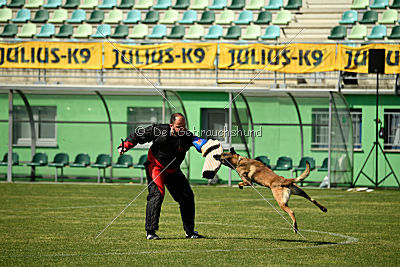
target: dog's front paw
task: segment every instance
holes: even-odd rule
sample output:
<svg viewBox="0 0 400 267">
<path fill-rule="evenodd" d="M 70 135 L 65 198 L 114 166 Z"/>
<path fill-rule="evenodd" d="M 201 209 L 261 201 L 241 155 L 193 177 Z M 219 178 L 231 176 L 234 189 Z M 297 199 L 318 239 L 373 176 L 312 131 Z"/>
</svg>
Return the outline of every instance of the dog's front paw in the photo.
<svg viewBox="0 0 400 267">
<path fill-rule="evenodd" d="M 239 182 L 238 185 L 239 189 L 243 189 L 243 184 L 244 186 L 243 182 Z"/>
</svg>

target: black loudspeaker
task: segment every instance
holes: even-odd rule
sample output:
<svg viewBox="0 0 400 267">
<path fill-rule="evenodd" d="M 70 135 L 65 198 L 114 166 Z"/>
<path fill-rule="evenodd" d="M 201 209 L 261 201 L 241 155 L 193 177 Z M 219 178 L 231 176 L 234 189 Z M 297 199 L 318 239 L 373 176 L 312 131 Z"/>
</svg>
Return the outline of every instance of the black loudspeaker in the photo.
<svg viewBox="0 0 400 267">
<path fill-rule="evenodd" d="M 375 73 L 384 74 L 385 72 L 385 49 L 369 49 L 369 58 L 368 69 L 368 73 Z"/>
</svg>

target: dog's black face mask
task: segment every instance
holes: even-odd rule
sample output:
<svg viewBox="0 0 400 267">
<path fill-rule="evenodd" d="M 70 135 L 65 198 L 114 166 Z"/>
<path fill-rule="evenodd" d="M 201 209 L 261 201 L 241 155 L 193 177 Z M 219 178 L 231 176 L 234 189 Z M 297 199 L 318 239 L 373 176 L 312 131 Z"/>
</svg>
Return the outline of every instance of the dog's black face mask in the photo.
<svg viewBox="0 0 400 267">
<path fill-rule="evenodd" d="M 237 154 L 233 147 L 232 149 L 231 147 L 230 152 L 221 153 L 223 154 L 219 155 L 214 155 L 213 157 L 217 160 L 221 162 L 221 164 L 222 164 L 229 167 L 230 168 L 234 169 L 234 167 L 232 163 L 231 164 L 231 160 L 234 154 Z"/>
</svg>

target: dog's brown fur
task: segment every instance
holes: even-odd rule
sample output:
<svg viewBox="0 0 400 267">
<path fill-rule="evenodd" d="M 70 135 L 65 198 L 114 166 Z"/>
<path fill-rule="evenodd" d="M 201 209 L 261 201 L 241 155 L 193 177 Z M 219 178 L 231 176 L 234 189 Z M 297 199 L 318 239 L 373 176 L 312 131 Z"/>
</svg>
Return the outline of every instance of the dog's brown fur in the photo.
<svg viewBox="0 0 400 267">
<path fill-rule="evenodd" d="M 292 179 L 287 179 L 278 175 L 259 161 L 243 157 L 237 154 L 233 148 L 231 148 L 230 152 L 226 152 L 219 155 L 213 156 L 224 165 L 237 170 L 243 182 L 238 183 L 240 190 L 245 186 L 250 186 L 254 182 L 264 186 L 270 188 L 276 201 L 283 210 L 288 213 L 292 220 L 294 230 L 297 234 L 297 222 L 293 211 L 288 206 L 288 202 L 291 194 L 298 195 L 303 197 L 309 200 L 322 210 L 323 212 L 327 212 L 326 208 L 315 200 L 309 197 L 296 183 L 305 179 L 310 174 L 310 166 L 308 162 L 306 164 L 306 169 L 299 177 Z"/>
</svg>

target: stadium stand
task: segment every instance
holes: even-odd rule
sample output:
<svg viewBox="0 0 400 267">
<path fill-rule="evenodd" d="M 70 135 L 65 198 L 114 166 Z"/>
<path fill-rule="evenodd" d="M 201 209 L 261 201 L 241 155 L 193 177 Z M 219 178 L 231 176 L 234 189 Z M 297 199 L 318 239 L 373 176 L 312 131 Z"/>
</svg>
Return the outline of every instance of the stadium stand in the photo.
<svg viewBox="0 0 400 267">
<path fill-rule="evenodd" d="M 209 40 L 218 40 L 222 37 L 223 31 L 223 30 L 222 26 L 218 25 L 214 25 L 209 28 L 207 35 L 204 36 L 204 39 Z"/>
<path fill-rule="evenodd" d="M 56 9 L 62 5 L 62 1 L 60 0 L 48 0 L 48 2 L 42 6 L 44 7 L 42 8 L 51 9 Z"/>
<path fill-rule="evenodd" d="M 0 22 L 7 22 L 11 20 L 12 18 L 12 10 L 8 8 L 2 8 L 0 11 Z"/>
<path fill-rule="evenodd" d="M 185 27 L 180 25 L 179 25 L 172 27 L 171 33 L 166 37 L 169 39 L 183 39 L 183 38 L 185 34 Z"/>
<path fill-rule="evenodd" d="M 256 25 L 249 25 L 246 29 L 244 34 L 242 35 L 242 39 L 247 40 L 256 40 L 260 37 L 261 33 L 261 29 L 260 26 Z"/>
<path fill-rule="evenodd" d="M 169 10 L 165 12 L 163 17 L 159 20 L 159 23 L 164 24 L 175 24 L 179 19 L 179 12 L 175 10 Z"/>
<path fill-rule="evenodd" d="M 278 10 L 282 8 L 283 6 L 283 0 L 270 0 L 268 4 L 264 8 L 267 10 Z"/>
<path fill-rule="evenodd" d="M 372 9 L 387 9 L 385 8 L 389 5 L 389 1 L 387 0 L 374 0 L 373 4 L 372 4 L 368 6 Z"/>
<path fill-rule="evenodd" d="M 160 12 L 156 11 L 151 10 L 153 11 L 148 11 L 145 18 L 142 22 L 142 23 L 149 24 L 156 24 L 159 20 L 159 13 Z"/>
<path fill-rule="evenodd" d="M 251 11 L 245 10 L 239 14 L 239 18 L 233 22 L 237 25 L 249 25 L 253 20 L 253 13 Z"/>
<path fill-rule="evenodd" d="M 78 24 L 83 23 L 86 19 L 86 12 L 85 10 L 77 9 L 79 10 L 74 10 L 71 16 L 71 18 L 67 20 L 67 23 L 74 24 Z"/>
<path fill-rule="evenodd" d="M 259 13 L 256 20 L 255 19 L 254 24 L 269 24 L 272 20 L 272 13 L 269 11 L 263 11 Z"/>
<path fill-rule="evenodd" d="M 11 0 L 11 1 L 7 6 L 7 7 L 12 8 L 22 8 L 25 4 L 25 0 Z"/>
<path fill-rule="evenodd" d="M 244 8 L 245 4 L 245 0 L 232 0 L 231 4 L 232 5 L 228 6 L 228 9 L 240 10 Z"/>
<path fill-rule="evenodd" d="M 59 170 L 57 169 L 61 169 L 61 179 L 63 176 L 63 168 L 69 165 L 69 155 L 65 153 L 57 153 L 54 158 L 53 162 L 48 164 L 49 167 L 54 167 L 55 169 L 55 182 L 57 182 L 58 175 L 57 171 Z"/>
<path fill-rule="evenodd" d="M 121 0 L 120 4 L 117 7 L 117 8 L 122 9 L 132 9 L 134 5 L 134 0 Z"/>
<path fill-rule="evenodd" d="M 58 33 L 54 36 L 57 38 L 71 38 L 71 37 L 73 34 L 73 26 L 71 25 L 65 24 L 61 26 Z"/>
<path fill-rule="evenodd" d="M 261 162 L 266 166 L 269 168 L 271 168 L 270 162 L 270 158 L 269 160 L 268 156 L 259 156 L 254 159 L 257 160 Z"/>
<path fill-rule="evenodd" d="M 31 162 L 26 163 L 26 165 L 31 167 L 46 166 L 48 163 L 48 157 L 46 153 L 43 153 L 39 152 L 35 154 L 32 159 Z"/>
<path fill-rule="evenodd" d="M 201 25 L 194 25 L 190 27 L 186 35 L 185 34 L 185 39 L 201 39 L 201 38 L 204 34 L 204 27 Z"/>
<path fill-rule="evenodd" d="M 172 6 L 172 4 L 171 0 L 158 0 L 156 5 L 153 5 L 152 8 L 157 10 L 168 9 Z"/>
<path fill-rule="evenodd" d="M 76 31 L 72 36 L 74 38 L 87 38 L 92 35 L 92 26 L 89 24 L 83 24 L 79 26 Z"/>
<path fill-rule="evenodd" d="M 358 22 L 361 24 L 375 24 L 378 20 L 378 13 L 376 11 L 372 10 L 369 10 L 363 14 L 362 19 Z"/>
<path fill-rule="evenodd" d="M 174 9 L 186 9 L 188 8 L 190 4 L 190 0 L 177 0 L 175 5 L 171 7 Z"/>
<path fill-rule="evenodd" d="M 102 24 L 97 27 L 96 34 L 95 32 L 92 36 L 91 34 L 91 38 L 100 38 L 109 37 L 111 34 L 111 26 L 108 24 Z"/>
<path fill-rule="evenodd" d="M 248 4 L 245 7 L 246 10 L 261 10 L 263 8 L 264 4 L 264 0 L 250 0 Z"/>
<path fill-rule="evenodd" d="M 264 35 L 261 36 L 261 39 L 264 40 L 275 40 L 279 38 L 280 36 L 280 27 L 275 25 L 271 25 L 266 28 Z"/>
<path fill-rule="evenodd" d="M 278 158 L 277 163 L 273 168 L 273 170 L 291 170 L 293 167 L 292 162 L 292 158 L 284 156 Z"/>
<path fill-rule="evenodd" d="M 339 25 L 340 26 L 335 26 L 332 30 L 330 36 L 329 34 L 328 39 L 335 40 L 342 40 L 346 38 L 347 36 L 347 30 L 345 26 Z"/>
<path fill-rule="evenodd" d="M 398 19 L 398 12 L 396 10 L 390 9 L 388 10 L 386 10 L 382 15 L 381 19 L 378 20 L 378 23 L 381 24 L 396 24 L 396 23 Z"/>
<path fill-rule="evenodd" d="M 212 5 L 208 6 L 208 9 L 213 10 L 223 10 L 227 5 L 227 1 L 225 0 L 213 0 L 213 1 Z"/>
<path fill-rule="evenodd" d="M 109 155 L 105 154 L 101 154 L 97 156 L 96 160 L 97 161 L 89 166 L 92 168 L 97 168 L 98 170 L 98 180 L 96 181 L 100 182 L 100 177 L 101 179 L 100 172 L 101 168 L 103 171 L 103 182 L 105 182 L 105 169 L 111 166 L 111 158 Z"/>
<path fill-rule="evenodd" d="M 102 4 L 97 7 L 100 9 L 112 9 L 117 6 L 117 1 L 115 0 L 103 0 Z"/>
<path fill-rule="evenodd" d="M 394 9 L 400 9 L 400 0 L 393 0 L 392 6 L 391 4 L 389 7 L 389 8 Z"/>
<path fill-rule="evenodd" d="M 49 14 L 48 10 L 45 10 L 41 9 L 43 10 L 38 10 L 35 14 L 34 18 L 30 20 L 32 21 L 30 22 L 37 23 L 46 23 L 49 18 Z"/>
<path fill-rule="evenodd" d="M 115 29 L 113 34 L 110 35 L 111 38 L 121 39 L 125 39 L 128 35 L 129 33 L 129 29 L 127 25 L 118 25 Z"/>
<path fill-rule="evenodd" d="M 153 0 L 139 0 L 134 6 L 135 9 L 151 9 L 149 8 L 153 6 Z"/>
<path fill-rule="evenodd" d="M 235 39 L 237 40 L 238 39 L 241 37 L 241 28 L 238 26 L 232 26 L 230 27 L 229 27 L 227 32 L 226 35 L 223 36 L 223 38 L 228 40 Z"/>
<path fill-rule="evenodd" d="M 117 9 L 113 10 L 112 10 L 107 14 L 105 16 L 104 23 L 113 24 L 119 24 L 123 19 L 123 12 L 121 10 Z"/>
<path fill-rule="evenodd" d="M 386 37 L 387 33 L 387 30 L 386 26 L 382 25 L 377 25 L 373 27 L 370 34 L 367 36 L 368 40 L 382 40 Z"/>
<path fill-rule="evenodd" d="M 197 12 L 193 10 L 187 10 L 183 15 L 182 19 L 178 21 L 180 25 L 181 24 L 194 24 L 197 20 Z"/>
<path fill-rule="evenodd" d="M 367 33 L 367 27 L 364 25 L 356 25 L 352 27 L 351 32 L 347 37 L 348 39 L 353 40 L 362 40 L 366 37 Z"/>
<path fill-rule="evenodd" d="M 65 4 L 61 7 L 63 8 L 70 9 L 74 9 L 78 7 L 80 3 L 80 1 L 78 0 L 66 0 Z"/>
<path fill-rule="evenodd" d="M 40 8 L 42 5 L 43 7 L 44 1 L 42 0 L 29 0 L 24 6 L 25 8 L 36 9 Z"/>
<path fill-rule="evenodd" d="M 55 35 L 55 26 L 52 24 L 44 24 L 41 28 L 39 33 L 35 35 L 38 38 L 50 38 Z"/>
<path fill-rule="evenodd" d="M 86 21 L 87 23 L 100 24 L 103 22 L 104 18 L 104 11 L 100 10 L 96 10 L 92 11 L 88 20 Z"/>
<path fill-rule="evenodd" d="M 7 37 L 11 38 L 15 36 L 18 32 L 18 26 L 14 24 L 8 24 L 4 26 L 3 31 L 0 35 L 0 37 Z"/>
<path fill-rule="evenodd" d="M 66 9 L 58 9 L 56 10 L 55 10 L 52 16 L 48 21 L 50 23 L 58 24 L 62 24 L 66 22 L 68 18 L 68 13 Z"/>
<path fill-rule="evenodd" d="M 78 7 L 81 9 L 93 9 L 98 6 L 98 0 L 83 0 L 83 4 L 82 2 Z"/>
<path fill-rule="evenodd" d="M 283 8 L 285 9 L 292 10 L 299 10 L 302 6 L 302 0 L 289 0 L 287 5 Z"/>
<path fill-rule="evenodd" d="M 358 20 L 358 15 L 357 11 L 353 10 L 349 10 L 345 12 L 344 11 L 342 18 L 339 22 L 341 24 L 355 24 Z"/>
<path fill-rule="evenodd" d="M 207 8 L 208 4 L 208 0 L 194 0 L 192 4 L 189 7 L 189 9 L 194 10 L 203 10 Z"/>
<path fill-rule="evenodd" d="M 36 24 L 31 23 L 27 23 L 23 25 L 20 33 L 17 34 L 17 37 L 20 38 L 31 38 L 37 33 L 36 28 Z"/>
<path fill-rule="evenodd" d="M 225 24 L 226 25 L 230 25 L 234 20 L 234 15 L 235 17 L 234 11 L 230 10 L 225 10 L 221 12 L 215 21 L 216 24 L 220 24 L 221 25 Z"/>
<path fill-rule="evenodd" d="M 393 26 L 391 33 L 387 38 L 392 40 L 396 39 L 400 39 L 400 26 L 398 25 L 394 27 Z"/>
<path fill-rule="evenodd" d="M 369 5 L 369 0 L 354 0 L 352 6 L 351 4 L 351 9 L 366 9 Z"/>
<path fill-rule="evenodd" d="M 196 23 L 201 24 L 213 24 L 215 20 L 215 15 L 214 11 L 204 11 L 202 14 L 201 19 Z"/>
<path fill-rule="evenodd" d="M 90 156 L 88 154 L 84 153 L 80 153 L 75 157 L 74 162 L 69 165 L 70 167 L 75 168 L 85 168 L 89 166 L 90 164 Z M 70 26 L 69 24 L 68 26 Z"/>
<path fill-rule="evenodd" d="M 275 19 L 272 20 L 272 24 L 279 25 L 286 25 L 290 23 L 292 19 L 292 15 L 290 11 L 284 10 L 280 11 L 279 11 Z"/>
<path fill-rule="evenodd" d="M 325 158 L 323 161 L 323 162 L 320 168 L 317 169 L 317 171 L 322 172 L 322 171 L 324 172 L 328 171 L 328 158 Z"/>
<path fill-rule="evenodd" d="M 148 36 L 148 26 L 143 24 L 139 24 L 134 27 L 132 31 L 128 36 L 131 39 L 142 39 L 146 37 L 147 34 Z"/>
<path fill-rule="evenodd" d="M 117 162 L 112 164 L 112 167 L 115 168 L 129 168 L 133 167 L 133 161 L 132 156 L 128 154 L 123 154 L 125 155 L 120 155 L 117 160 Z"/>
<path fill-rule="evenodd" d="M 151 34 L 147 35 L 147 38 L 152 39 L 163 39 L 167 34 L 167 29 L 165 25 L 160 25 L 153 26 Z"/>
<path fill-rule="evenodd" d="M 19 165 L 19 157 L 18 153 L 14 152 L 12 154 L 12 165 L 17 166 L 15 165 Z M 2 161 L 0 162 L 0 166 L 7 166 L 8 164 L 8 153 L 5 153 L 5 154 Z"/>
</svg>

